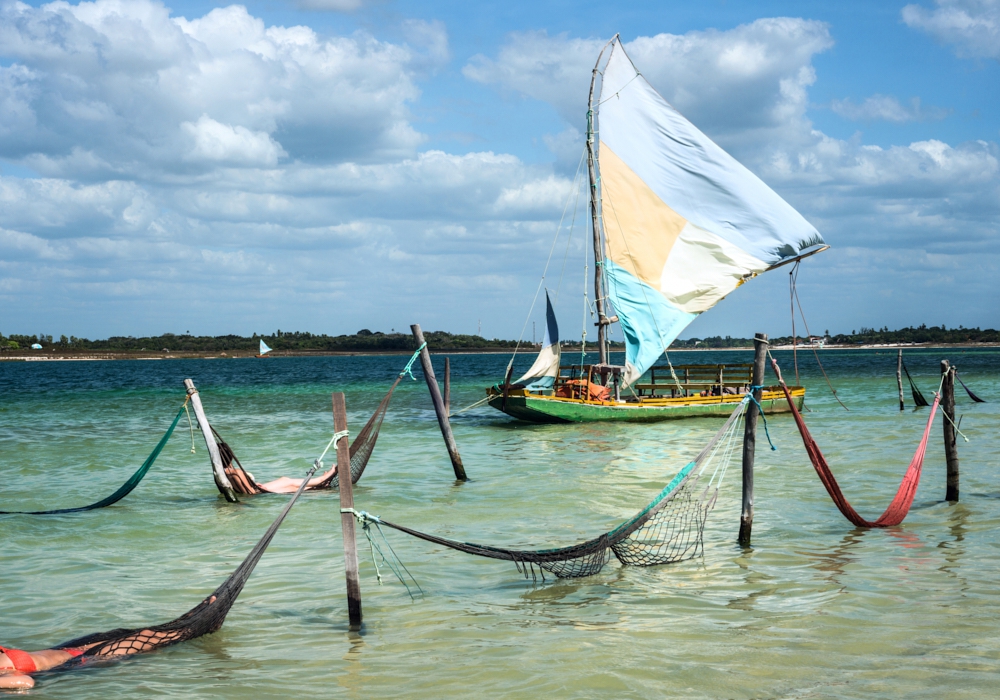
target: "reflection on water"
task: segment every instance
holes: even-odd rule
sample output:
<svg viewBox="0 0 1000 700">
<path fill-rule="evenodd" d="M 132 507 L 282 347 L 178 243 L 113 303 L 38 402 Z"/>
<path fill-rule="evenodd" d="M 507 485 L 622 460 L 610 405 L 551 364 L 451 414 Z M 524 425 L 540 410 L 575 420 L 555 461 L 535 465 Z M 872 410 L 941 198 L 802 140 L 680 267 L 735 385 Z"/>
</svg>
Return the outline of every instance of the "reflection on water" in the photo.
<svg viewBox="0 0 1000 700">
<path fill-rule="evenodd" d="M 674 565 L 644 569 L 610 563 L 599 575 L 571 581 L 524 579 L 509 563 L 478 559 L 388 530 L 387 539 L 426 593 L 414 599 L 389 575 L 379 587 L 362 539 L 361 576 L 365 622 L 360 634 L 348 631 L 337 494 L 306 494 L 289 516 L 219 633 L 123 663 L 42 678 L 35 693 L 58 699 L 122 696 L 271 698 L 387 695 L 408 697 L 544 695 L 579 697 L 990 697 L 995 692 L 1000 651 L 998 600 L 1000 504 L 996 482 L 1000 352 L 963 354 L 962 377 L 988 404 L 957 399 L 971 443 L 960 443 L 963 502 L 943 504 L 945 466 L 938 428 L 932 434 L 917 502 L 905 524 L 884 530 L 857 530 L 842 518 L 819 483 L 787 415 L 768 420 L 778 451 L 757 452 L 753 549 L 738 549 L 739 469 L 728 476 L 706 525 L 704 557 Z M 345 390 L 352 428 L 365 422 L 407 358 L 398 356 L 209 361 L 0 364 L 0 509 L 44 509 L 88 503 L 113 491 L 141 463 L 183 400 L 182 379 L 194 378 L 213 423 L 259 479 L 302 473 L 331 437 L 330 392 Z M 463 541 L 517 548 L 552 548 L 583 541 L 612 528 L 644 506 L 719 427 L 715 419 L 646 425 L 525 425 L 489 409 L 463 414 L 452 423 L 471 481 L 456 484 L 422 380 L 398 387 L 371 463 L 355 493 L 356 506 L 417 529 Z M 167 621 L 199 601 L 233 570 L 286 502 L 284 497 L 258 497 L 234 506 L 218 499 L 202 443 L 191 456 L 188 431 L 179 429 L 143 483 L 112 509 L 48 518 L 0 515 L 0 643 L 40 648 L 86 632 Z M 850 413 L 832 399 L 814 362 L 800 356 L 811 412 L 806 419 L 852 504 L 863 514 L 880 514 L 895 492 L 922 432 L 927 410 L 898 412 L 894 354 L 824 351 L 823 361 Z M 506 356 L 452 356 L 454 407 L 469 405 L 504 373 Z M 942 351 L 908 351 L 906 364 L 925 394 L 937 385 Z M 698 362 L 747 361 L 745 352 L 684 356 Z"/>
</svg>

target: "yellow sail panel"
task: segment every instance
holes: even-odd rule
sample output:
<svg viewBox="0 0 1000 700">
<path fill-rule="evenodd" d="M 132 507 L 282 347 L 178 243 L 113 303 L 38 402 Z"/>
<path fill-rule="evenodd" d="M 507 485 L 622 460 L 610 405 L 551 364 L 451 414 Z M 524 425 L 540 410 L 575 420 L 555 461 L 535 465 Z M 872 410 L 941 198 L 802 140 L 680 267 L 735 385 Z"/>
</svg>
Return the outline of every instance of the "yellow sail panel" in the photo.
<svg viewBox="0 0 1000 700">
<path fill-rule="evenodd" d="M 660 289 L 662 276 L 673 245 L 688 222 L 672 209 L 626 164 L 602 141 L 600 145 L 600 156 L 603 220 L 606 242 L 606 255 L 619 266 L 656 289 Z"/>
</svg>

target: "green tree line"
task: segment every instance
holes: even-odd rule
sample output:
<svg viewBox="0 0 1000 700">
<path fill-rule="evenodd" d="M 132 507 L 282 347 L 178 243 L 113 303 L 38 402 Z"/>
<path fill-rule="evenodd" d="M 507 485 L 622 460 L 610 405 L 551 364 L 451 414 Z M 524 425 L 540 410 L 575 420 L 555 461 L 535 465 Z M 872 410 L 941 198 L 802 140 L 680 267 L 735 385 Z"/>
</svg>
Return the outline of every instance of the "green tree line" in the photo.
<svg viewBox="0 0 1000 700">
<path fill-rule="evenodd" d="M 61 335 L 57 341 L 52 335 L 0 335 L 0 350 L 25 350 L 38 343 L 46 351 L 81 352 L 257 352 L 261 339 L 275 351 L 413 351 L 416 346 L 411 334 L 373 332 L 364 328 L 354 334 L 334 336 L 304 332 L 283 332 L 279 330 L 272 334 L 246 337 L 237 335 L 203 336 L 166 334 L 140 337 L 118 336 L 97 340 Z M 1000 344 L 1000 331 L 989 329 L 919 325 L 896 330 L 864 328 L 847 334 L 824 335 L 825 344 L 832 345 L 927 343 L 936 344 L 983 343 Z M 435 331 L 424 334 L 428 344 L 436 351 L 460 351 L 513 348 L 517 341 Z M 753 347 L 752 339 L 727 336 L 675 340 L 671 348 L 707 348 Z M 791 344 L 792 336 L 770 338 L 773 345 Z M 564 343 L 564 347 L 579 347 L 579 343 Z M 623 348 L 623 343 L 611 343 L 613 348 Z M 799 337 L 797 342 L 808 343 L 809 338 Z M 522 347 L 530 347 L 530 343 L 521 342 Z"/>
</svg>

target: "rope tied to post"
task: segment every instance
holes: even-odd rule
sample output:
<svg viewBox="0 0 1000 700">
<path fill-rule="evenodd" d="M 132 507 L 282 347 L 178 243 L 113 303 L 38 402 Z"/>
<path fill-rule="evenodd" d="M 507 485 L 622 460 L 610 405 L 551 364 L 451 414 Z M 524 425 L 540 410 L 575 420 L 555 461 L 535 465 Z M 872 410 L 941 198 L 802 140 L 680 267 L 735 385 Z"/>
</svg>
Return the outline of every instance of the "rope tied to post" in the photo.
<svg viewBox="0 0 1000 700">
<path fill-rule="evenodd" d="M 319 457 L 313 462 L 317 469 L 321 468 L 323 459 L 331 447 L 341 439 L 349 437 L 349 431 L 345 429 L 346 430 L 335 432 L 330 441 Z"/>
<path fill-rule="evenodd" d="M 763 391 L 764 387 L 763 385 L 751 385 L 749 391 L 746 395 L 758 408 L 760 416 L 763 422 L 766 436 L 772 451 L 776 451 L 776 447 L 770 437 L 767 422 L 766 416 L 764 412 L 764 408 L 755 396 L 753 392 L 757 390 Z M 760 341 L 765 343 L 768 341 Z"/>
<path fill-rule="evenodd" d="M 378 584 L 382 586 L 382 577 L 378 561 L 375 556 L 377 552 L 383 564 L 390 569 L 407 591 L 408 595 L 414 600 L 414 596 L 406 580 L 407 576 L 422 596 L 423 594 L 422 588 L 397 555 L 386 538 L 380 526 L 382 521 L 377 517 L 365 511 L 358 511 L 353 508 L 341 508 L 339 512 L 353 515 L 361 527 L 368 541 L 377 578 Z M 372 536 L 371 529 L 373 523 L 389 553 L 388 557 L 377 540 Z"/>
<path fill-rule="evenodd" d="M 411 357 L 409 361 L 402 371 L 399 374 L 400 379 L 408 374 L 413 381 L 417 381 L 415 377 L 412 373 L 412 366 L 419 357 L 422 350 L 427 347 L 426 340 L 418 347 Z"/>
</svg>

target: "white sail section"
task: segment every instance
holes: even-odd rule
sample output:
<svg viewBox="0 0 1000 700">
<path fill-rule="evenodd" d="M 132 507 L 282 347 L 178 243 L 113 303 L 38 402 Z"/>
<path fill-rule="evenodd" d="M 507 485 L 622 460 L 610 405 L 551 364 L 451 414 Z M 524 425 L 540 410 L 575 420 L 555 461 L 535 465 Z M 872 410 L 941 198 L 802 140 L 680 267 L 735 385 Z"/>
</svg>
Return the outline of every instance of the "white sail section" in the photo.
<svg viewBox="0 0 1000 700">
<path fill-rule="evenodd" d="M 259 342 L 259 354 L 263 355 L 271 351 L 271 348 L 267 346 L 262 339 Z"/>
<path fill-rule="evenodd" d="M 530 369 L 514 383 L 526 385 L 526 388 L 533 391 L 551 389 L 558 375 L 561 358 L 561 350 L 557 323 L 550 299 L 546 290 L 546 327 L 541 349 Z"/>
</svg>

